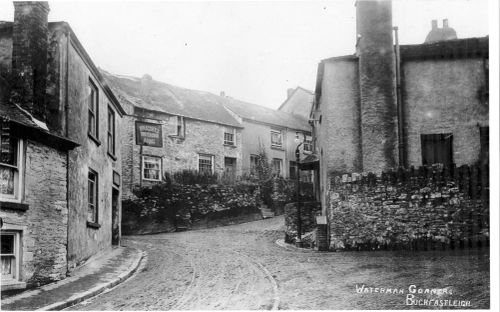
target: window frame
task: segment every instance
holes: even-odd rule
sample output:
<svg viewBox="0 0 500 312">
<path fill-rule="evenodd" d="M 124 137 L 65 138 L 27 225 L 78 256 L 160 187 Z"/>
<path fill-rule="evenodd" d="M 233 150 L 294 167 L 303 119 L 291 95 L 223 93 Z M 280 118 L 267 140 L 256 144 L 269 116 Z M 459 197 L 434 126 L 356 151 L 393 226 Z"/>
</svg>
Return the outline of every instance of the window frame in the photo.
<svg viewBox="0 0 500 312">
<path fill-rule="evenodd" d="M 163 169 L 163 161 L 162 157 L 158 156 L 150 155 L 142 155 L 141 160 L 141 179 L 145 181 L 157 182 L 161 182 L 163 177 L 162 171 Z M 146 178 L 145 175 L 146 165 L 145 167 L 146 159 L 146 158 L 158 160 L 158 179 Z M 157 170 L 155 169 L 147 168 L 149 169 L 147 170 Z"/>
<path fill-rule="evenodd" d="M 231 127 L 224 127 L 224 145 L 233 146 L 237 145 L 236 144 L 236 129 Z M 226 135 L 230 135 L 231 136 L 231 140 L 226 140 Z"/>
<path fill-rule="evenodd" d="M 277 130 L 273 129 L 270 131 L 271 139 L 271 147 L 276 148 L 282 148 L 283 146 L 283 134 L 281 130 Z M 273 136 L 274 135 L 275 135 L 278 134 L 279 136 L 280 141 L 278 145 L 278 143 L 274 143 Z"/>
<path fill-rule="evenodd" d="M 12 139 L 16 140 L 16 165 L 13 165 L 5 163 L 0 163 L 0 167 L 4 167 L 14 169 L 14 194 L 6 194 L 0 193 L 0 200 L 3 201 L 14 202 L 19 203 L 23 200 L 24 184 L 24 141 L 11 135 L 9 135 L 11 141 Z"/>
<path fill-rule="evenodd" d="M 313 143 L 312 136 L 304 135 L 303 152 L 306 153 L 312 153 L 313 151 Z M 306 148 L 307 147 L 309 148 Z"/>
<path fill-rule="evenodd" d="M 250 171 L 251 173 L 255 173 L 257 169 L 259 161 L 259 158 L 260 156 L 256 154 L 250 154 Z M 252 159 L 255 159 L 255 162 L 252 161 Z"/>
<path fill-rule="evenodd" d="M 214 163 L 215 165 L 215 156 L 211 154 L 199 153 L 198 156 L 198 172 L 204 172 L 204 170 L 201 170 L 200 165 L 201 165 L 200 161 L 202 160 L 202 157 L 210 157 L 211 167 L 211 169 L 210 174 L 214 174 L 215 170 Z"/>
<path fill-rule="evenodd" d="M 272 161 L 272 169 L 273 173 L 277 174 L 277 176 L 283 176 L 283 160 L 280 158 L 273 158 Z M 279 168 L 277 172 L 276 173 L 275 166 L 275 162 L 279 161 Z"/>
<path fill-rule="evenodd" d="M 181 138 L 185 138 L 186 131 L 185 128 L 185 120 L 183 116 L 176 115 L 176 132 L 175 136 Z"/>
<path fill-rule="evenodd" d="M 449 165 L 454 163 L 453 154 L 453 133 L 429 133 L 425 134 L 420 134 L 421 148 L 421 161 L 423 166 L 429 166 L 440 163 L 435 160 L 440 157 L 437 152 L 439 152 L 437 148 L 439 143 L 443 144 L 449 144 L 447 152 L 449 155 L 449 163 L 443 163 L 444 166 Z M 433 157 L 432 161 L 430 161 L 426 158 L 429 147 L 432 147 Z M 446 145 L 441 148 L 444 150 L 446 149 Z M 426 144 L 430 144 L 428 148 Z"/>
<path fill-rule="evenodd" d="M 97 86 L 90 77 L 89 79 L 89 85 L 88 83 L 89 91 L 87 104 L 88 116 L 87 120 L 88 126 L 88 136 L 92 139 L 98 144 L 100 144 L 99 137 L 99 90 Z M 91 110 L 90 103 L 94 100 L 94 110 Z M 92 115 L 94 121 L 91 125 L 91 115 Z M 92 91 L 94 91 L 95 96 L 92 96 Z M 91 130 L 95 130 L 94 134 Z"/>
<path fill-rule="evenodd" d="M 108 106 L 108 120 L 107 141 L 107 151 L 109 155 L 116 159 L 115 154 L 116 156 L 116 115 L 115 111 L 110 107 L 112 106 Z M 110 136 L 111 138 L 112 149 L 110 152 Z M 112 121 L 112 123 L 110 123 L 110 118 Z"/>
<path fill-rule="evenodd" d="M 88 205 L 87 210 L 87 225 L 98 225 L 99 223 L 99 195 L 98 197 L 99 191 L 99 178 L 98 173 L 94 170 L 90 168 L 88 168 L 88 176 L 87 197 L 87 201 Z M 90 174 L 94 174 L 95 180 L 93 181 L 94 187 L 93 186 L 94 197 L 94 203 L 91 204 L 90 200 L 90 189 L 89 184 L 91 183 Z M 93 205 L 94 214 L 94 218 L 93 220 L 89 220 L 89 216 L 88 212 L 90 207 L 90 205 Z"/>
<path fill-rule="evenodd" d="M 1 236 L 6 235 L 13 236 L 13 254 L 1 254 L 1 257 L 12 257 L 14 261 L 11 262 L 11 272 L 14 271 L 8 275 L 1 274 L 2 285 L 7 281 L 11 280 L 19 282 L 20 278 L 21 260 L 22 260 L 21 253 L 21 231 L 17 231 L 8 229 L 2 229 L 0 235 Z M 12 262 L 13 262 L 14 267 L 12 268 Z"/>
</svg>

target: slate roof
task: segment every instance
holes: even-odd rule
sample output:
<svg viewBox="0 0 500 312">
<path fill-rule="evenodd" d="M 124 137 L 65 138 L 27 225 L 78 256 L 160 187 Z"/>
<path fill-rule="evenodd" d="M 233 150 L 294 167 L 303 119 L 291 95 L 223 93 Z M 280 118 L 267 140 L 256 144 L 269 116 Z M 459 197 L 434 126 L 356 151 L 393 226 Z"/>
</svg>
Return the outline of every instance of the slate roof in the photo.
<svg viewBox="0 0 500 312">
<path fill-rule="evenodd" d="M 187 89 L 178 87 L 151 79 L 151 77 L 146 75 L 142 78 L 127 76 L 113 75 L 101 69 L 102 75 L 119 99 L 137 107 L 152 110 L 164 112 L 170 114 L 237 127 L 243 127 L 224 107 L 225 98 L 207 92 Z"/>
<path fill-rule="evenodd" d="M 226 102 L 225 106 L 236 114 L 245 119 L 253 122 L 269 124 L 298 130 L 311 131 L 311 128 L 306 118 L 286 112 L 271 109 L 263 106 L 239 101 L 229 98 Z"/>
<path fill-rule="evenodd" d="M 5 101 L 0 98 L 0 116 L 16 123 L 33 128 L 37 128 L 41 130 L 46 130 L 40 127 L 25 113 L 18 107 L 10 102 Z"/>
<path fill-rule="evenodd" d="M 61 149 L 71 149 L 79 145 L 75 142 L 65 137 L 59 135 L 44 128 L 35 122 L 32 116 L 31 116 L 20 107 L 10 102 L 4 100 L 0 96 L 0 118 L 10 121 L 28 130 L 24 134 L 33 139 L 41 142 L 50 146 L 54 146 Z"/>
<path fill-rule="evenodd" d="M 102 75 L 119 99 L 140 108 L 164 112 L 170 114 L 237 127 L 244 127 L 228 110 L 241 117 L 248 120 L 301 130 L 310 131 L 307 119 L 284 112 L 241 101 L 225 96 L 219 96 L 208 92 L 188 89 L 153 80 L 150 76 L 146 75 L 141 78 L 117 75 L 101 70 Z"/>
<path fill-rule="evenodd" d="M 411 45 L 400 45 L 400 51 L 402 60 L 413 59 L 442 58 L 457 58 L 466 57 L 489 56 L 489 38 L 487 35 L 486 37 L 458 39 L 448 40 L 430 43 Z"/>
</svg>

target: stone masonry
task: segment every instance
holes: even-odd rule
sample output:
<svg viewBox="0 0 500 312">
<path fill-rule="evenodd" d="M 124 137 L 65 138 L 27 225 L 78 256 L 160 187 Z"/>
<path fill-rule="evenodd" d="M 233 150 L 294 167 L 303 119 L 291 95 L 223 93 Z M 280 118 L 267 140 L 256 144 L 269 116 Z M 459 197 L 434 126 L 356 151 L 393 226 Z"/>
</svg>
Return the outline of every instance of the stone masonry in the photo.
<svg viewBox="0 0 500 312">
<path fill-rule="evenodd" d="M 488 167 L 482 168 L 464 166 L 460 168 L 426 168 L 422 167 L 418 170 L 401 170 L 397 172 L 387 172 L 377 176 L 371 173 L 359 174 L 347 174 L 340 176 L 332 176 L 329 197 L 328 215 L 330 230 L 330 249 L 334 250 L 395 248 L 412 249 L 420 249 L 467 246 L 487 243 L 489 239 L 489 196 Z"/>
<path fill-rule="evenodd" d="M 185 118 L 185 137 L 176 137 L 177 116 L 158 112 L 142 111 L 131 116 L 125 117 L 125 133 L 122 137 L 123 143 L 123 185 L 124 197 L 131 197 L 133 188 L 140 185 L 146 186 L 157 182 L 141 181 L 141 146 L 136 144 L 135 124 L 136 120 L 154 123 L 162 125 L 162 147 L 143 146 L 142 151 L 143 155 L 162 157 L 162 173 L 166 172 L 171 173 L 182 170 L 198 170 L 198 157 L 200 153 L 214 156 L 214 172 L 220 174 L 224 172 L 224 157 L 236 158 L 236 172 L 241 172 L 241 131 L 236 129 L 235 146 L 224 145 L 224 130 L 226 126 L 206 121 Z"/>
<path fill-rule="evenodd" d="M 3 230 L 13 229 L 20 232 L 22 242 L 20 277 L 20 281 L 26 282 L 28 286 L 35 286 L 64 278 L 66 274 L 66 256 L 68 208 L 66 199 L 67 193 L 66 173 L 67 175 L 67 159 L 66 152 L 62 152 L 33 141 L 27 141 L 26 145 L 25 190 L 25 204 L 30 205 L 27 211 L 2 208 L 0 215 L 4 222 Z"/>
</svg>

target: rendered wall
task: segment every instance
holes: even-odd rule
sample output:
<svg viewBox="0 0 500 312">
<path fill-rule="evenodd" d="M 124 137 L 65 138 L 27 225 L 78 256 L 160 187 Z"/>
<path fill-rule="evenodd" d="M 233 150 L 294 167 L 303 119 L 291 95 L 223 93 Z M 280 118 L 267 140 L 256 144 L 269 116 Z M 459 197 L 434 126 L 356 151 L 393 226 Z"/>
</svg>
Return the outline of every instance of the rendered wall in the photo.
<svg viewBox="0 0 500 312">
<path fill-rule="evenodd" d="M 74 45 L 71 42 L 69 53 L 68 101 L 69 103 L 67 120 L 68 128 L 68 137 L 81 145 L 69 153 L 69 223 L 68 244 L 68 260 L 70 269 L 95 254 L 111 247 L 112 214 L 111 203 L 113 184 L 113 170 L 121 174 L 121 142 L 122 120 L 119 113 L 115 111 L 116 146 L 115 151 L 116 161 L 108 154 L 107 149 L 108 105 L 111 106 L 110 101 L 107 97 L 97 79 L 91 72 Z M 98 86 L 99 95 L 98 124 L 98 137 L 100 144 L 88 137 L 88 106 L 87 101 L 89 94 L 89 78 Z M 99 228 L 89 227 L 87 223 L 88 199 L 88 175 L 89 167 L 98 173 L 98 220 Z M 119 200 L 119 210 L 121 205 Z"/>
<path fill-rule="evenodd" d="M 408 166 L 422 166 L 420 135 L 434 133 L 453 133 L 453 161 L 459 166 L 465 164 L 472 164 L 479 160 L 480 146 L 479 126 L 488 126 L 489 120 L 489 106 L 487 101 L 481 101 L 479 97 L 479 89 L 486 84 L 486 75 L 484 67 L 485 60 L 481 58 L 422 60 L 404 61 L 402 68 L 404 76 L 403 85 L 403 94 L 405 129 L 405 141 L 407 145 Z"/>
</svg>

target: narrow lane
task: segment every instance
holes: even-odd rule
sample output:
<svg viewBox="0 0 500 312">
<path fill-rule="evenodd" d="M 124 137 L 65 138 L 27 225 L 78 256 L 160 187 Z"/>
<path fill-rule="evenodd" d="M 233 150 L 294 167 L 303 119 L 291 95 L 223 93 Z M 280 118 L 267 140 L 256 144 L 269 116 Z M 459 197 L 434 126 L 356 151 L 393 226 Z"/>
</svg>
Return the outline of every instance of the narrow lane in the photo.
<svg viewBox="0 0 500 312">
<path fill-rule="evenodd" d="M 279 302 L 279 309 L 411 309 L 427 307 L 405 305 L 410 285 L 415 285 L 420 288 L 445 288 L 453 295 L 433 296 L 415 294 L 416 299 L 423 298 L 470 301 L 470 308 L 489 308 L 489 250 L 424 251 L 420 252 L 393 252 L 387 251 L 327 253 L 308 252 L 283 249 L 274 243 L 276 239 L 283 237 L 283 217 L 270 219 L 231 226 L 188 232 L 128 237 L 123 242 L 147 251 L 148 258 L 142 270 L 129 280 L 106 293 L 68 309 L 73 310 L 207 310 L 270 309 Z M 377 293 L 356 293 L 356 285 L 377 288 Z M 398 293 L 380 293 L 380 288 L 404 290 L 404 294 Z"/>
</svg>

